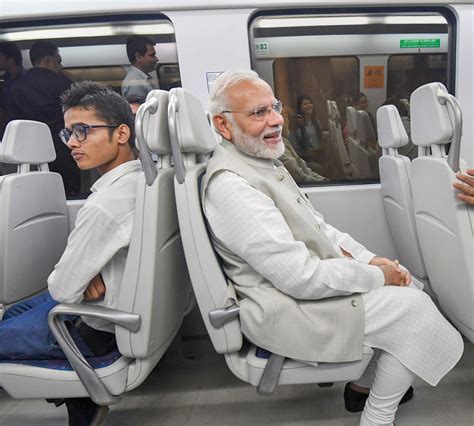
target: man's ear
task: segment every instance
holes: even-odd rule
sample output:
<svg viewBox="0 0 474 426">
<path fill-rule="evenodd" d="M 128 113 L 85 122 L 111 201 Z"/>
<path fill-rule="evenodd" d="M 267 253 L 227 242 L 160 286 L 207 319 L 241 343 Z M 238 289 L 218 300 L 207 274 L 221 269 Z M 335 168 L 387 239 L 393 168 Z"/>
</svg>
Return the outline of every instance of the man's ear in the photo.
<svg viewBox="0 0 474 426">
<path fill-rule="evenodd" d="M 122 145 L 124 144 L 128 144 L 128 142 L 130 138 L 131 133 L 130 128 L 126 125 L 121 123 L 115 131 L 118 143 Z"/>
<path fill-rule="evenodd" d="M 224 138 L 230 141 L 232 140 L 232 128 L 231 124 L 227 118 L 223 115 L 221 114 L 217 114 L 212 117 L 213 124 L 218 133 Z"/>
</svg>

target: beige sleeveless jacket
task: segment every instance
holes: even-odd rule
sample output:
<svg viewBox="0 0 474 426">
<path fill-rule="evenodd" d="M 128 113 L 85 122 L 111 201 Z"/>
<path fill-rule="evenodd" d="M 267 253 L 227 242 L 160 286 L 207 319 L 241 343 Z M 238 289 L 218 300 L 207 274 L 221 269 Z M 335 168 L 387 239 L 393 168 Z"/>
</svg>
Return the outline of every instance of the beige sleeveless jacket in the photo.
<svg viewBox="0 0 474 426">
<path fill-rule="evenodd" d="M 336 297 L 318 300 L 296 300 L 276 288 L 268 281 L 251 268 L 245 261 L 227 249 L 220 241 L 213 237 L 214 245 L 222 260 L 229 282 L 235 289 L 239 296 L 241 329 L 244 335 L 253 343 L 272 352 L 296 359 L 317 362 L 341 362 L 361 359 L 364 329 L 364 314 L 362 298 L 357 293 L 347 297 Z M 286 220 L 296 240 L 304 242 L 311 255 L 324 259 L 340 257 L 325 234 L 319 230 L 319 225 L 311 205 L 282 164 L 277 160 L 258 159 L 241 153 L 229 141 L 224 141 L 216 149 L 208 164 L 207 170 L 202 183 L 202 197 L 203 201 L 208 183 L 216 173 L 227 170 L 237 174 L 249 182 L 252 186 L 272 199 Z"/>
</svg>

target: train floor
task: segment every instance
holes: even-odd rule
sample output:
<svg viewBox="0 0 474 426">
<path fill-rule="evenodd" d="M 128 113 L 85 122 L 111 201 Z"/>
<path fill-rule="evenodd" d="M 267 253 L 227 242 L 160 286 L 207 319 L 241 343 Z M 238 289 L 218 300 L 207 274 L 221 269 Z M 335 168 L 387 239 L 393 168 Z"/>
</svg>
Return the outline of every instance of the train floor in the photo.
<svg viewBox="0 0 474 426">
<path fill-rule="evenodd" d="M 358 425 L 359 415 L 344 411 L 342 395 L 344 384 L 340 382 L 329 388 L 320 388 L 315 385 L 281 386 L 269 397 L 258 396 L 254 388 L 233 376 L 227 368 L 223 357 L 215 353 L 208 338 L 188 340 L 184 343 L 175 342 L 150 376 L 139 388 L 128 393 L 121 402 L 112 407 L 103 425 L 107 426 L 132 425 L 217 425 L 314 425 L 323 426 Z M 465 351 L 458 365 L 434 388 L 421 381 L 415 383 L 415 398 L 399 408 L 396 420 L 398 426 L 419 426 L 474 425 L 474 344 L 466 343 Z M 42 400 L 14 400 L 0 389 L 0 425 L 11 426 L 36 425 L 67 425 L 67 415 L 64 406 L 56 408 Z"/>
</svg>

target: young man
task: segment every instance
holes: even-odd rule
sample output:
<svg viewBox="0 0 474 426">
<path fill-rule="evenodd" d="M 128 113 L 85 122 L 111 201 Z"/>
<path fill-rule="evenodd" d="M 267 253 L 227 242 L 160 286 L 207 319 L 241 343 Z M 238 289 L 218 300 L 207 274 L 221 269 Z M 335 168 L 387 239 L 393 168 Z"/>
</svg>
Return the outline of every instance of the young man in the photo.
<svg viewBox="0 0 474 426">
<path fill-rule="evenodd" d="M 66 358 L 48 327 L 47 316 L 50 310 L 59 303 L 86 303 L 92 301 L 96 304 L 116 308 L 131 237 L 134 216 L 137 179 L 141 170 L 141 165 L 134 155 L 134 124 L 131 110 L 127 102 L 113 90 L 92 82 L 82 82 L 74 85 L 61 96 L 65 125 L 60 134 L 80 170 L 96 169 L 102 175 L 91 188 L 92 193 L 78 213 L 74 228 L 69 237 L 65 251 L 48 279 L 48 292 L 16 305 L 7 310 L 0 324 L 0 359 L 35 359 Z M 77 317 L 70 320 L 70 330 L 73 338 L 85 357 L 104 355 L 115 347 L 114 325 L 103 320 Z M 89 398 L 65 400 L 71 425 L 99 424 L 101 418 L 105 417 L 107 407 L 96 406 Z"/>
<path fill-rule="evenodd" d="M 203 208 L 211 229 L 214 245 L 222 259 L 225 271 L 240 297 L 240 319 L 242 331 L 250 341 L 272 352 L 292 358 L 312 362 L 346 362 L 361 359 L 363 345 L 375 348 L 377 354 L 360 380 L 347 386 L 345 394 L 346 408 L 352 411 L 362 410 L 361 425 L 392 425 L 398 405 L 403 398 L 409 399 L 412 393 L 410 386 L 417 375 L 434 386 L 458 362 L 463 350 L 463 341 L 458 332 L 446 321 L 426 294 L 412 287 L 410 274 L 395 261 L 376 256 L 348 235 L 325 223 L 322 215 L 315 210 L 277 158 L 283 154 L 281 103 L 276 100 L 270 86 L 253 72 L 227 72 L 219 77 L 212 88 L 209 107 L 214 127 L 224 139 L 214 152 L 202 182 Z"/>
<path fill-rule="evenodd" d="M 122 96 L 130 103 L 143 103 L 148 93 L 157 88 L 152 78 L 148 73 L 155 71 L 158 60 L 156 56 L 155 45 L 154 41 L 149 38 L 144 36 L 136 35 L 128 38 L 126 45 L 127 55 L 130 62 L 131 66 L 125 78 L 122 83 Z"/>
</svg>

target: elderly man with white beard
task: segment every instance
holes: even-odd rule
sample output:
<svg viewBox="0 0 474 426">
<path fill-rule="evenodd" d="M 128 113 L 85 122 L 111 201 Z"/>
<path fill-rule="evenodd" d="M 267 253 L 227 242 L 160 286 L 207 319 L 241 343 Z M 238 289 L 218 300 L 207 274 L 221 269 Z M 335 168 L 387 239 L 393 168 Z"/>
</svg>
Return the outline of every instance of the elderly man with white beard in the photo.
<svg viewBox="0 0 474 426">
<path fill-rule="evenodd" d="M 360 425 L 392 425 L 399 402 L 412 398 L 411 385 L 417 376 L 434 386 L 452 369 L 462 355 L 463 343 L 461 336 L 444 318 L 427 295 L 412 285 L 410 274 L 395 261 L 376 256 L 348 235 L 325 223 L 322 215 L 315 210 L 277 158 L 283 153 L 281 103 L 275 97 L 270 86 L 251 71 L 235 71 L 222 74 L 212 88 L 209 107 L 214 127 L 223 139 L 210 160 L 202 184 L 203 208 L 210 227 L 213 243 L 222 260 L 227 277 L 239 296 L 241 329 L 248 340 L 265 349 L 287 357 L 310 362 L 343 362 L 361 359 L 363 344 L 374 348 L 376 354 L 361 379 L 347 385 L 344 396 L 347 410 L 362 411 Z"/>
</svg>

